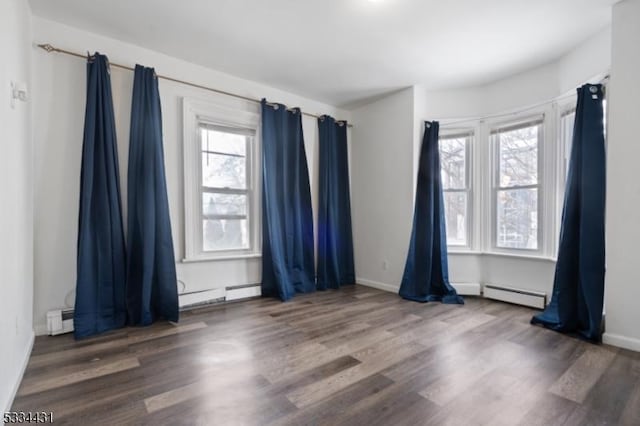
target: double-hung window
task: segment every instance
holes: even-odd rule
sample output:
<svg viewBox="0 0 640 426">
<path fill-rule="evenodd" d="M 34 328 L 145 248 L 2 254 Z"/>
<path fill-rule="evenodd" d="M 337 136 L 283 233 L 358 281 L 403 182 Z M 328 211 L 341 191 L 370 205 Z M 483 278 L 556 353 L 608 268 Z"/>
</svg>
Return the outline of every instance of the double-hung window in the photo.
<svg viewBox="0 0 640 426">
<path fill-rule="evenodd" d="M 253 134 L 251 130 L 200 123 L 201 156 L 202 230 L 202 252 L 209 252 L 250 249 L 250 235 L 251 187 L 251 169 L 250 156 Z"/>
<path fill-rule="evenodd" d="M 471 201 L 470 190 L 470 161 L 469 157 L 470 145 L 473 136 L 472 132 L 444 133 L 439 140 L 439 149 L 441 169 L 441 176 L 444 200 L 447 238 L 447 245 L 453 247 L 469 247 L 470 205 Z"/>
<path fill-rule="evenodd" d="M 540 211 L 541 189 L 540 168 L 540 154 L 543 136 L 543 118 L 497 127 L 491 130 L 491 139 L 494 152 L 494 168 L 493 201 L 494 209 L 493 244 L 496 249 L 508 249 L 538 251 L 541 247 Z"/>
<path fill-rule="evenodd" d="M 258 186 L 259 166 L 256 161 L 259 151 L 258 129 L 259 121 L 258 111 L 196 100 L 184 99 L 184 159 L 185 233 L 185 260 L 225 259 L 259 255 L 259 201 Z"/>
</svg>

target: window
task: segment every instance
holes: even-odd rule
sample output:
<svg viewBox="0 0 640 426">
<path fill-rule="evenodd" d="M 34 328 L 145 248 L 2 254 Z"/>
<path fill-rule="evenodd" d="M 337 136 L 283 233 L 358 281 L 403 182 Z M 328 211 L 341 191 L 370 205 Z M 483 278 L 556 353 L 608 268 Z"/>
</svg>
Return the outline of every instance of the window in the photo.
<svg viewBox="0 0 640 426">
<path fill-rule="evenodd" d="M 185 213 L 185 261 L 209 260 L 259 256 L 259 198 L 258 190 L 259 165 L 256 160 L 259 149 L 258 129 L 259 121 L 259 110 L 252 105 L 245 109 L 189 99 L 185 99 L 183 107 L 184 117 L 184 179 Z"/>
<path fill-rule="evenodd" d="M 539 154 L 541 142 L 543 136 L 542 119 L 494 129 L 491 133 L 495 152 L 494 161 L 495 178 L 494 187 L 494 247 L 501 249 L 539 250 L 539 214 L 540 182 L 539 173 L 540 167 Z"/>
<path fill-rule="evenodd" d="M 226 250 L 250 250 L 250 231 L 249 214 L 251 210 L 250 183 L 250 174 L 251 168 L 248 155 L 253 137 L 252 132 L 242 129 L 222 127 L 203 123 L 200 127 L 201 144 L 202 210 L 202 252 L 212 252 Z"/>
<path fill-rule="evenodd" d="M 469 247 L 469 222 L 470 201 L 469 172 L 469 148 L 472 135 L 471 131 L 457 134 L 442 135 L 439 140 L 439 148 L 441 168 L 441 177 L 443 189 L 447 238 L 447 246 Z"/>
<path fill-rule="evenodd" d="M 483 118 L 452 120 L 442 125 L 439 144 L 448 248 L 452 251 L 463 251 L 553 260 L 557 254 L 562 210 L 574 128 L 576 97 L 566 97 L 518 111 L 510 111 Z M 605 135 L 606 144 L 606 101 L 603 100 Z M 508 116 L 510 121 L 501 121 Z"/>
</svg>

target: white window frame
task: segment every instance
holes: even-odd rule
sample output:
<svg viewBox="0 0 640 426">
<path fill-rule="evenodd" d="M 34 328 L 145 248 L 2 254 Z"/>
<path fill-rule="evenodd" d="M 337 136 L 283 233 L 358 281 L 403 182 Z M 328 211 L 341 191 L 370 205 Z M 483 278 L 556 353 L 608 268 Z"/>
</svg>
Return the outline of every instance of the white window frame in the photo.
<svg viewBox="0 0 640 426">
<path fill-rule="evenodd" d="M 259 179 L 260 173 L 259 155 L 260 151 L 260 115 L 255 105 L 229 105 L 184 98 L 183 105 L 184 208 L 185 216 L 184 225 L 185 255 L 183 261 L 187 262 L 194 261 L 220 260 L 261 257 L 261 244 L 260 229 L 261 224 Z M 247 216 L 249 235 L 249 248 L 226 250 L 204 251 L 202 237 L 203 216 L 202 207 L 202 170 L 201 130 L 202 126 L 235 132 L 248 136 L 246 156 L 247 162 L 247 183 L 246 192 L 248 197 Z"/>
<path fill-rule="evenodd" d="M 563 208 L 566 183 L 571 146 L 571 141 L 566 141 L 565 124 L 564 118 L 569 115 L 576 112 L 576 103 L 577 97 L 573 96 L 567 101 L 558 104 L 557 111 L 557 130 L 556 130 L 558 145 L 557 154 L 558 152 L 558 171 L 556 191 L 557 214 L 556 227 L 554 236 L 555 238 L 554 244 L 557 249 L 558 240 L 560 233 L 562 213 Z"/>
<path fill-rule="evenodd" d="M 447 248 L 449 252 L 465 252 L 470 250 L 473 246 L 474 238 L 473 234 L 474 224 L 473 212 L 474 212 L 474 198 L 473 184 L 475 179 L 472 174 L 474 170 L 472 153 L 475 136 L 475 129 L 467 127 L 465 128 L 446 127 L 444 123 L 440 132 L 438 144 L 440 144 L 440 140 L 445 139 L 465 138 L 465 189 L 445 189 L 443 185 L 443 196 L 448 192 L 455 193 L 463 192 L 467 194 L 467 199 L 465 216 L 466 244 L 450 244 L 447 240 Z"/>
<path fill-rule="evenodd" d="M 491 204 L 490 209 L 491 213 L 490 238 L 490 252 L 502 253 L 521 254 L 532 256 L 541 256 L 547 251 L 546 246 L 548 239 L 545 234 L 547 221 L 545 215 L 547 205 L 545 185 L 546 177 L 545 169 L 543 166 L 545 158 L 545 131 L 547 127 L 544 114 L 535 114 L 505 121 L 490 123 L 487 131 L 491 154 L 490 169 L 490 184 L 491 194 L 489 199 Z M 497 240 L 497 196 L 500 191 L 524 189 L 537 188 L 537 249 L 499 247 Z M 537 169 L 538 175 L 537 183 L 529 185 L 519 185 L 511 187 L 501 187 L 499 183 L 500 172 L 499 165 L 499 141 L 496 136 L 502 131 L 515 130 L 519 128 L 524 128 L 538 124 L 540 128 L 538 135 Z"/>
<path fill-rule="evenodd" d="M 462 248 L 448 245 L 448 252 L 452 254 L 486 254 L 552 261 L 556 260 L 564 196 L 566 159 L 567 151 L 562 133 L 562 115 L 575 108 L 577 96 L 565 95 L 557 100 L 537 106 L 515 110 L 492 117 L 463 120 L 450 119 L 451 124 L 442 123 L 443 132 L 448 132 L 456 123 L 465 123 L 462 127 L 458 124 L 458 128 L 475 129 L 470 155 L 471 159 L 470 185 L 473 189 L 473 202 L 470 214 L 470 248 Z M 538 162 L 539 167 L 538 222 L 538 250 L 500 248 L 496 246 L 497 205 L 494 188 L 497 179 L 496 146 L 492 139 L 491 131 L 496 128 L 504 127 L 514 124 L 533 121 L 537 118 L 543 118 L 542 139 L 539 143 Z"/>
</svg>

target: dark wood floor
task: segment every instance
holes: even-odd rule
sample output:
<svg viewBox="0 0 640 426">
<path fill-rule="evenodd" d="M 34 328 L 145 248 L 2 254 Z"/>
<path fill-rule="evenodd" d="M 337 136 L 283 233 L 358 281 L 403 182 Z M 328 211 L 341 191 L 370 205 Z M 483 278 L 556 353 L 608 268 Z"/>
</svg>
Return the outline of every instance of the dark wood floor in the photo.
<svg viewBox="0 0 640 426">
<path fill-rule="evenodd" d="M 12 410 L 21 411 L 53 411 L 55 423 L 84 424 L 231 424 L 466 425 L 584 425 L 615 424 L 640 425 L 640 354 L 604 346 L 597 346 L 530 325 L 531 309 L 469 297 L 464 306 L 406 302 L 395 295 L 359 286 L 339 290 L 299 296 L 287 304 L 266 298 L 184 312 L 179 325 L 159 324 L 146 328 L 129 328 L 77 343 L 70 335 L 38 338 Z"/>
</svg>

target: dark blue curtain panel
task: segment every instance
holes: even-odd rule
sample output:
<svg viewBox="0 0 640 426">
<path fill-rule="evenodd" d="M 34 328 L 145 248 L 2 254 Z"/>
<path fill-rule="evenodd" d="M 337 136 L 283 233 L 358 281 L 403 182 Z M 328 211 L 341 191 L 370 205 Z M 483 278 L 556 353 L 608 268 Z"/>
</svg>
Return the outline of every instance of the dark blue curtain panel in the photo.
<svg viewBox="0 0 640 426">
<path fill-rule="evenodd" d="M 160 318 L 177 323 L 179 316 L 176 270 L 167 193 L 164 160 L 161 107 L 157 79 L 154 69 L 136 65 L 135 69 L 131 115 L 128 173 L 127 280 L 127 302 L 128 322 L 132 325 L 148 325 Z"/>
<path fill-rule="evenodd" d="M 605 261 L 605 202 L 606 170 L 603 117 L 603 94 L 601 85 L 585 85 L 578 89 L 578 96 L 571 153 L 563 209 L 559 247 L 551 302 L 542 314 L 534 316 L 531 322 L 561 332 L 576 334 L 586 339 L 597 342 L 601 341 L 604 291 Z"/>
<path fill-rule="evenodd" d="M 288 300 L 298 293 L 307 293 L 315 290 L 313 219 L 308 169 L 302 129 L 301 113 L 299 109 L 288 110 L 285 105 L 268 103 L 263 99 L 261 103 L 262 117 L 262 203 L 263 219 L 262 223 L 263 235 L 262 264 L 262 295 L 268 297 L 277 297 L 284 301 Z"/>
<path fill-rule="evenodd" d="M 318 252 L 317 289 L 322 290 L 329 288 L 337 289 L 342 285 L 355 284 L 355 275 L 351 216 L 350 193 L 347 136 L 347 122 L 336 122 L 331 116 L 318 117 L 319 137 L 319 165 L 318 240 L 317 244 Z"/>
<path fill-rule="evenodd" d="M 408 255 L 400 288 L 399 295 L 406 299 L 421 302 L 438 301 L 451 304 L 464 304 L 463 300 L 449 283 L 445 218 L 438 144 L 439 130 L 439 122 L 425 122 L 425 131 L 420 153 L 417 185 L 413 224 Z"/>
<path fill-rule="evenodd" d="M 126 258 L 121 209 L 118 160 L 112 96 L 108 60 L 106 56 L 96 53 L 87 60 L 87 91 L 80 184 L 79 220 L 78 227 L 76 296 L 74 315 L 74 334 L 76 338 L 82 338 L 124 326 L 126 322 L 125 288 L 126 284 Z"/>
</svg>

